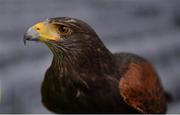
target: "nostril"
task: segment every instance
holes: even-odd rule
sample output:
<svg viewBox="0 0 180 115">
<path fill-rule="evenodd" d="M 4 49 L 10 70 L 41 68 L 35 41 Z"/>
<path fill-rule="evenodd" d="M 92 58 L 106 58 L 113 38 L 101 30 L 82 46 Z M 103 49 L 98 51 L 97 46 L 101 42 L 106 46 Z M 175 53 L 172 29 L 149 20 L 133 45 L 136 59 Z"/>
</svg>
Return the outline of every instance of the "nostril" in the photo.
<svg viewBox="0 0 180 115">
<path fill-rule="evenodd" d="M 36 30 L 40 30 L 40 28 L 36 28 Z"/>
</svg>

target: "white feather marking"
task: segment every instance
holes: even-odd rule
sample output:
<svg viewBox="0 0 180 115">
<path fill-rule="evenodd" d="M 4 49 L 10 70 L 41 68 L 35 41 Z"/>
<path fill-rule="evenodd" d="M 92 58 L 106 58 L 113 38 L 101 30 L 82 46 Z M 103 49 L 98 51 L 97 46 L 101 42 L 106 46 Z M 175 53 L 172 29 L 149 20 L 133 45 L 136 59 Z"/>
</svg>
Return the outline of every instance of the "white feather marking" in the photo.
<svg viewBox="0 0 180 115">
<path fill-rule="evenodd" d="M 70 20 L 66 20 L 65 22 L 76 22 L 76 20 L 72 19 L 68 19 Z"/>
<path fill-rule="evenodd" d="M 79 90 L 77 90 L 76 97 L 79 97 L 81 95 L 81 91 Z"/>
</svg>

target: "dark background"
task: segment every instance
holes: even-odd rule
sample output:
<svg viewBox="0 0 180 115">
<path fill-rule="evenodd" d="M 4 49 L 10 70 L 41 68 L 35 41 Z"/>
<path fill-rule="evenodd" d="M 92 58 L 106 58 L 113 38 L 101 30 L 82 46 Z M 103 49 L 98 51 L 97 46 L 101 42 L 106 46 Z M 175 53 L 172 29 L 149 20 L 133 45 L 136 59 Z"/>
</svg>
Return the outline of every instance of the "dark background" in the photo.
<svg viewBox="0 0 180 115">
<path fill-rule="evenodd" d="M 148 59 L 154 66 L 157 70 L 160 76 L 165 89 L 171 93 L 174 98 L 173 102 L 168 105 L 168 113 L 180 113 L 180 37 L 180 0 L 0 0 L 0 89 L 1 87 L 0 113 L 50 113 L 41 105 L 40 87 L 46 70 L 50 64 L 52 59 L 52 55 L 47 47 L 40 43 L 29 42 L 26 47 L 23 44 L 23 35 L 27 28 L 31 26 L 38 21 L 41 21 L 50 17 L 65 16 L 78 18 L 88 23 L 93 27 L 109 49 L 113 52 L 130 52 L 138 54 Z"/>
</svg>

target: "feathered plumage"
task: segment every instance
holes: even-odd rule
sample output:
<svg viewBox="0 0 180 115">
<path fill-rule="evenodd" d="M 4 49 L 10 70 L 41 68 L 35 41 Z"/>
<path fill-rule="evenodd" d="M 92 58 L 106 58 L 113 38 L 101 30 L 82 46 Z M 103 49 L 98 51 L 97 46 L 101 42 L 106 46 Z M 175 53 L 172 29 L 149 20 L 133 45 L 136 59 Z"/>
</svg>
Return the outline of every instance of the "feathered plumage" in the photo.
<svg viewBox="0 0 180 115">
<path fill-rule="evenodd" d="M 45 75 L 41 90 L 43 104 L 50 110 L 56 113 L 165 113 L 166 109 L 166 101 L 163 88 L 156 72 L 148 61 L 134 54 L 123 53 L 113 54 L 106 48 L 94 30 L 86 23 L 77 19 L 71 18 L 62 17 L 58 18 L 51 18 L 36 24 L 29 29 L 25 35 L 25 40 L 36 40 L 45 43 L 53 53 L 54 57 L 51 65 Z"/>
</svg>

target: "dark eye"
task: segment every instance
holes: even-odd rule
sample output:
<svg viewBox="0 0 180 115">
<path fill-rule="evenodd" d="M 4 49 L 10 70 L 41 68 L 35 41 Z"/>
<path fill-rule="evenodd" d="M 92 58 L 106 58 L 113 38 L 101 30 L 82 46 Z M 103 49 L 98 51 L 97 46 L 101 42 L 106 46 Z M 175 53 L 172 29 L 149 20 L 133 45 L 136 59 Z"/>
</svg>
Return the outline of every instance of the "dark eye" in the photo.
<svg viewBox="0 0 180 115">
<path fill-rule="evenodd" d="M 67 35 L 65 34 L 70 34 L 71 33 L 71 29 L 69 27 L 65 26 L 60 26 L 58 29 L 60 33 L 60 34 Z"/>
</svg>

